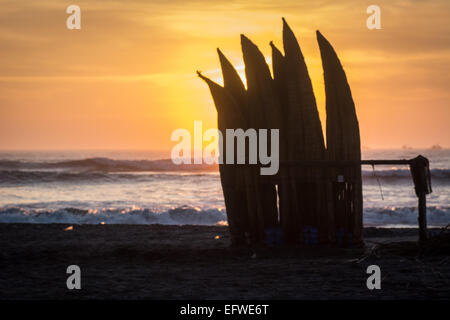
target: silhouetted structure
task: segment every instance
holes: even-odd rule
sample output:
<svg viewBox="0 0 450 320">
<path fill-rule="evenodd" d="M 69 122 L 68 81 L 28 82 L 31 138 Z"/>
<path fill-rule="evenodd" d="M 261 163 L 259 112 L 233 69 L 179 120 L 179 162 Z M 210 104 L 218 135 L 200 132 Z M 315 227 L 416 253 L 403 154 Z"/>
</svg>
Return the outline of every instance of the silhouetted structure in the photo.
<svg viewBox="0 0 450 320">
<path fill-rule="evenodd" d="M 334 243 L 344 246 L 354 246 L 362 244 L 362 220 L 363 208 L 361 170 L 361 152 L 359 126 L 351 91 L 343 68 L 331 44 L 317 30 L 317 38 L 321 54 L 324 73 L 327 121 L 326 134 L 326 149 L 321 125 L 311 82 L 302 52 L 293 32 L 283 18 L 283 37 L 284 55 L 271 41 L 273 79 L 262 52 L 246 36 L 240 35 L 247 82 L 247 90 L 233 66 L 218 48 L 224 83 L 223 88 L 198 72 L 199 76 L 208 84 L 218 113 L 218 128 L 224 133 L 226 128 L 280 129 L 280 161 L 282 165 L 276 176 L 260 176 L 259 166 L 220 164 L 219 166 L 230 230 L 234 244 L 240 244 L 246 241 L 259 242 L 281 232 L 285 242 L 310 244 L 323 243 Z"/>
</svg>

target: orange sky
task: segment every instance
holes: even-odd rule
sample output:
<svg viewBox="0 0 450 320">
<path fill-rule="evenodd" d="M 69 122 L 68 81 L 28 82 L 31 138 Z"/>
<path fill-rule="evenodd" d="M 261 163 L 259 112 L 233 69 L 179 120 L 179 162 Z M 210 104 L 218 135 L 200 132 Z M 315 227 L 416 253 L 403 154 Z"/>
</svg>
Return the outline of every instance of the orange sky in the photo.
<svg viewBox="0 0 450 320">
<path fill-rule="evenodd" d="M 221 82 L 215 48 L 219 46 L 235 65 L 242 66 L 239 34 L 244 33 L 258 45 L 266 57 L 270 59 L 270 39 L 281 49 L 281 16 L 285 17 L 299 39 L 312 79 L 323 124 L 325 123 L 323 82 L 320 55 L 315 38 L 315 30 L 319 29 L 335 47 L 347 73 L 358 112 L 363 145 L 373 148 L 410 146 L 428 147 L 434 144 L 450 147 L 449 71 L 450 61 L 450 2 L 446 0 L 413 1 L 399 0 L 382 1 L 290 0 L 217 0 L 129 0 L 125 1 L 1 0 L 0 6 L 0 149 L 143 149 L 168 150 L 176 144 L 169 139 L 172 131 L 178 128 L 193 129 L 193 120 L 203 120 L 203 130 L 216 126 L 216 115 L 208 89 L 195 73 L 196 69 Z M 82 30 L 66 29 L 66 7 L 71 4 L 80 5 L 82 12 Z M 366 26 L 366 7 L 374 3 L 381 7 L 381 30 L 368 30 Z"/>
</svg>

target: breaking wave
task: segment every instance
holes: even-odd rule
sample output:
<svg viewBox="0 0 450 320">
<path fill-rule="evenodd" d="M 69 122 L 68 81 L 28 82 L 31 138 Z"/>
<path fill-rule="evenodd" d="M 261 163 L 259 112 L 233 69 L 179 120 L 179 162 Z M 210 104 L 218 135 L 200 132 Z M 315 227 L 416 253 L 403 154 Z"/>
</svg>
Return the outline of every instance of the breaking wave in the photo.
<svg viewBox="0 0 450 320">
<path fill-rule="evenodd" d="M 28 162 L 22 161 L 0 160 L 0 170 L 4 171 L 27 170 L 67 170 L 79 172 L 132 172 L 155 171 L 159 172 L 164 171 L 207 171 L 216 170 L 218 166 L 203 164 L 185 164 L 175 165 L 170 159 L 154 160 L 115 160 L 107 158 L 86 158 L 88 159 L 53 162 Z"/>
<path fill-rule="evenodd" d="M 218 208 L 202 210 L 198 208 L 187 206 L 181 206 L 162 212 L 155 212 L 149 209 L 141 208 L 109 209 L 84 210 L 75 208 L 69 208 L 52 210 L 44 209 L 33 209 L 17 207 L 12 207 L 0 208 L 0 223 L 40 223 L 44 224 L 51 223 L 78 224 L 154 224 L 177 225 L 226 225 L 226 211 Z M 369 226 L 391 226 L 395 225 L 417 227 L 417 207 L 373 207 L 375 208 L 364 208 L 364 225 Z M 450 221 L 450 207 L 434 206 L 427 207 L 427 218 L 429 226 L 446 226 Z"/>
<path fill-rule="evenodd" d="M 89 159 L 52 162 L 28 162 L 22 161 L 0 160 L 0 184 L 17 184 L 47 182 L 80 182 L 84 181 L 95 182 L 112 182 L 124 180 L 137 180 L 157 178 L 163 178 L 164 174 L 177 173 L 192 173 L 197 174 L 217 172 L 217 165 L 197 164 L 187 164 L 175 165 L 170 159 L 160 160 L 115 160 L 107 158 L 87 158 Z M 403 169 L 373 170 L 362 170 L 363 179 L 367 181 L 378 179 L 389 182 L 402 181 L 411 181 L 411 175 L 409 169 Z M 432 169 L 431 174 L 433 181 L 444 183 L 450 183 L 450 169 Z"/>
<path fill-rule="evenodd" d="M 388 170 L 376 170 L 375 172 L 371 170 L 363 170 L 362 173 L 363 178 L 368 179 L 378 178 L 385 179 L 402 179 L 406 178 L 411 179 L 411 174 L 409 169 L 390 169 Z M 432 179 L 437 180 L 450 180 L 450 169 L 431 169 L 430 171 Z"/>
<path fill-rule="evenodd" d="M 135 182 L 145 182 L 159 180 L 163 180 L 174 176 L 175 174 L 179 176 L 181 172 L 167 172 L 135 173 L 118 172 L 114 173 L 102 172 L 88 172 L 48 171 L 18 171 L 0 171 L 0 184 L 15 185 L 21 185 L 31 183 L 67 182 L 70 183 L 86 182 L 93 183 L 111 183 L 124 181 Z M 212 173 L 198 171 L 189 173 L 183 172 L 187 174 L 191 177 L 199 177 L 209 175 Z"/>
<path fill-rule="evenodd" d="M 395 225 L 398 226 L 418 226 L 418 211 L 417 207 L 399 207 L 392 206 L 388 207 L 382 207 L 364 208 L 363 219 L 365 226 L 382 226 L 391 227 Z M 447 226 L 450 222 L 450 206 L 427 206 L 427 222 L 429 226 Z"/>
<path fill-rule="evenodd" d="M 202 210 L 198 208 L 186 206 L 182 206 L 162 212 L 155 212 L 149 209 L 140 208 L 110 209 L 106 208 L 102 209 L 88 210 L 73 208 L 67 208 L 54 210 L 32 209 L 16 207 L 12 207 L 0 209 L 0 223 L 40 223 L 44 224 L 51 223 L 82 224 L 154 224 L 177 225 L 213 225 L 222 224 L 227 220 L 225 211 L 220 209 L 212 209 Z"/>
</svg>

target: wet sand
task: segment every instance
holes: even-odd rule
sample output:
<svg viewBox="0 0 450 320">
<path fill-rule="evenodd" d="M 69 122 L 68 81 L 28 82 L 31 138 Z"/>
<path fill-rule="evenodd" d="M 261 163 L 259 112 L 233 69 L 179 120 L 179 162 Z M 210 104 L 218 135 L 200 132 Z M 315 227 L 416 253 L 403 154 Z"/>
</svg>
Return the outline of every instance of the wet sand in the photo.
<svg viewBox="0 0 450 320">
<path fill-rule="evenodd" d="M 228 228 L 217 226 L 109 225 L 74 225 L 73 230 L 63 231 L 69 225 L 57 224 L 0 224 L 0 299 L 411 299 L 450 299 L 450 273 L 449 244 L 440 240 L 424 247 L 417 244 L 417 229 L 365 229 L 366 249 L 341 249 L 320 247 L 258 248 L 229 248 Z M 381 290 L 368 290 L 366 286 L 366 268 L 373 263 L 381 268 Z M 78 265 L 81 269 L 81 290 L 68 290 L 66 286 L 66 270 L 69 265 Z"/>
</svg>

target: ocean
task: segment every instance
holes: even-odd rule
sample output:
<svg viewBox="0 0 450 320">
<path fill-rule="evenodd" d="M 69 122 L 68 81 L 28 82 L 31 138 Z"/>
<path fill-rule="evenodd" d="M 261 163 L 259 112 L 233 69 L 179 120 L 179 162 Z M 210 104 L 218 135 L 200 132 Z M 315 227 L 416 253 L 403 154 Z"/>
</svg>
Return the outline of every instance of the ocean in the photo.
<svg viewBox="0 0 450 320">
<path fill-rule="evenodd" d="M 67 151 L 63 152 L 49 151 L 1 151 L 0 156 L 0 223 L 55 223 L 78 224 L 173 224 L 215 225 L 226 224 L 226 215 L 218 170 L 207 165 L 179 166 L 172 164 L 168 152 L 136 151 Z M 417 227 L 417 200 L 408 166 L 376 166 L 374 170 L 369 166 L 363 166 L 364 225 L 382 227 Z M 444 226 L 450 223 L 450 150 L 433 150 L 402 149 L 398 150 L 363 150 L 363 159 L 409 159 L 421 154 L 430 159 L 433 193 L 427 197 L 428 226 Z"/>
</svg>

